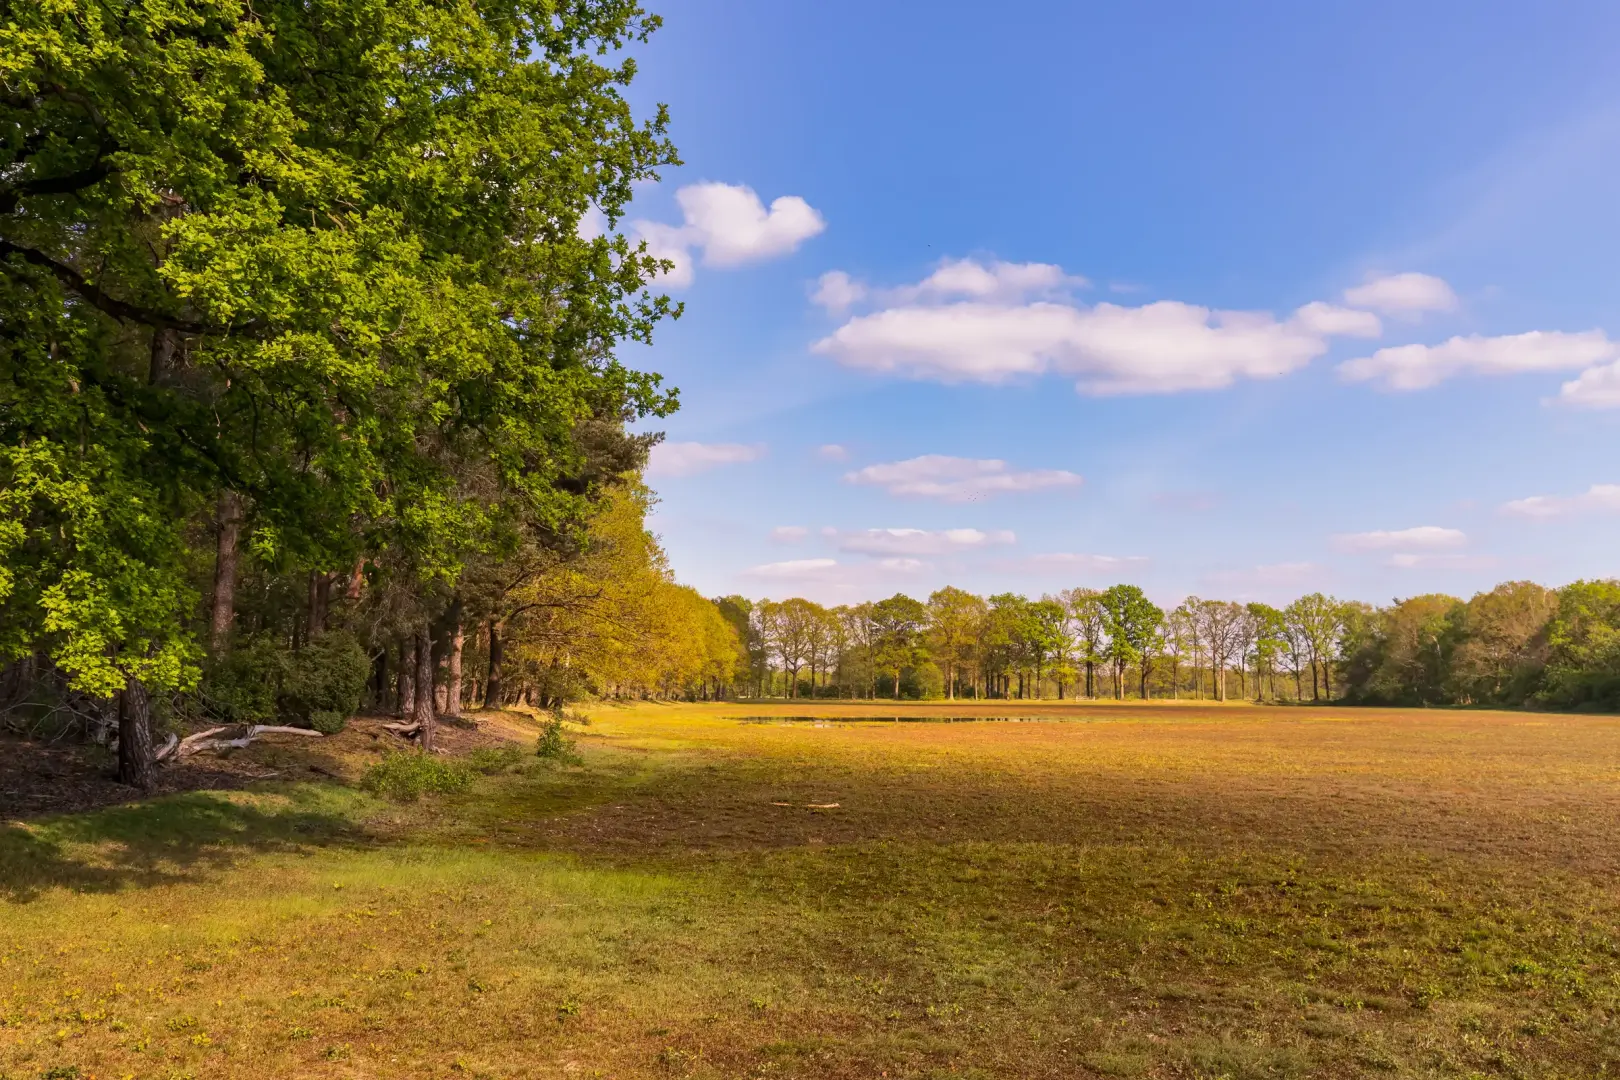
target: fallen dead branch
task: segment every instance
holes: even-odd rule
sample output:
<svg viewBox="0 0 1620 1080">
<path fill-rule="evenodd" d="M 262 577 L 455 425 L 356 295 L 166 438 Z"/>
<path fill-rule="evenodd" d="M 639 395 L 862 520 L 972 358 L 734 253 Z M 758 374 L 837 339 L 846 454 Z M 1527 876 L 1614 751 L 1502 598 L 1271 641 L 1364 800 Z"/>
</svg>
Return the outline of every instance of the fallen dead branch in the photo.
<svg viewBox="0 0 1620 1080">
<path fill-rule="evenodd" d="M 177 760 L 204 750 L 238 749 L 246 747 L 262 735 L 271 734 L 286 734 L 322 738 L 321 733 L 310 729 L 276 725 L 250 725 L 242 734 L 227 738 L 216 738 L 222 733 L 233 730 L 232 724 L 205 730 L 180 739 L 171 734 L 170 739 L 155 756 L 155 760 L 160 762 L 171 758 Z"/>
</svg>

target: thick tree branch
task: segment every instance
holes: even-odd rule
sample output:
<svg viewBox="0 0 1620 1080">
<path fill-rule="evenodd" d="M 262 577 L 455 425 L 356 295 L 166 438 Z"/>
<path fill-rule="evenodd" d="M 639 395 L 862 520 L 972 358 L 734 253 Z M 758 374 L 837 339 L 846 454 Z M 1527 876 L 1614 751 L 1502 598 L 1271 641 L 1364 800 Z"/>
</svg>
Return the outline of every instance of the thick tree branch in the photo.
<svg viewBox="0 0 1620 1080">
<path fill-rule="evenodd" d="M 88 280 L 76 270 L 51 258 L 43 253 L 7 240 L 0 239 L 0 259 L 10 255 L 20 255 L 26 262 L 50 271 L 63 286 L 108 315 L 122 321 L 194 334 L 218 333 L 219 329 L 171 317 L 112 297 Z"/>
</svg>

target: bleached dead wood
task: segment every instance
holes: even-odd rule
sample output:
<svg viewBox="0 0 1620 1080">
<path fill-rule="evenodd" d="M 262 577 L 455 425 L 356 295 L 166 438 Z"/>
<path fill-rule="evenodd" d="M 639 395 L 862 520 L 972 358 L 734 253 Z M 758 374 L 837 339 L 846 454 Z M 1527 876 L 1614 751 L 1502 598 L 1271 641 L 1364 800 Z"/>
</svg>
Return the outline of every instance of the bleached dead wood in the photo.
<svg viewBox="0 0 1620 1080">
<path fill-rule="evenodd" d="M 206 750 L 234 749 L 246 747 L 262 735 L 271 734 L 286 734 L 302 736 L 322 737 L 321 733 L 310 729 L 277 725 L 250 725 L 242 734 L 229 738 L 216 738 L 219 734 L 232 730 L 232 725 L 225 725 L 195 733 L 183 739 L 177 739 L 171 733 L 170 740 L 156 756 L 156 760 L 162 761 L 171 757 L 175 760 Z"/>
</svg>

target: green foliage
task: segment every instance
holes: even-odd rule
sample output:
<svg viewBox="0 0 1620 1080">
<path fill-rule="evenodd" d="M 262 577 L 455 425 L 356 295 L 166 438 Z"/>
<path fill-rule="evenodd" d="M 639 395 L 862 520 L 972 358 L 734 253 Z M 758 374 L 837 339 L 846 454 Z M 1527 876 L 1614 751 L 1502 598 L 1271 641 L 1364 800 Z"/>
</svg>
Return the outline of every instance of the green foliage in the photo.
<svg viewBox="0 0 1620 1080">
<path fill-rule="evenodd" d="M 309 719 L 309 727 L 323 735 L 331 735 L 339 733 L 345 728 L 347 719 L 346 713 L 339 711 L 318 709 L 311 712 Z"/>
<path fill-rule="evenodd" d="M 345 570 L 363 559 L 387 562 L 407 579 L 453 579 L 470 557 L 499 549 L 524 527 L 567 536 L 601 489 L 625 470 L 600 468 L 584 429 L 674 409 L 657 376 L 624 368 L 614 350 L 626 338 L 644 342 L 676 306 L 645 288 L 663 264 L 613 231 L 635 185 L 677 161 L 661 108 L 639 123 L 623 93 L 636 71 L 625 52 L 659 25 L 631 0 L 473 4 L 184 0 L 116 5 L 64 0 L 8 5 L 1 35 L 0 312 L 0 650 L 7 659 L 44 649 L 77 689 L 102 698 L 136 677 L 158 691 L 187 688 L 197 675 L 186 545 L 223 490 L 240 496 L 247 513 L 245 552 L 269 569 Z M 293 672 L 282 688 L 303 718 L 335 707 L 309 690 Z M 610 229 L 590 239 L 577 226 L 597 211 Z M 237 692 L 240 710 L 263 709 Z"/>
<path fill-rule="evenodd" d="M 474 771 L 483 775 L 494 775 L 512 770 L 523 763 L 526 757 L 520 749 L 514 746 L 484 747 L 474 749 L 465 757 L 466 765 Z"/>
<path fill-rule="evenodd" d="M 320 634 L 296 651 L 287 651 L 280 641 L 265 636 L 243 640 L 229 655 L 208 666 L 201 689 L 206 707 L 221 720 L 242 723 L 280 723 L 310 727 L 328 734 L 342 730 L 344 719 L 357 711 L 369 672 L 369 660 L 355 637 L 349 632 L 338 630 Z"/>
<path fill-rule="evenodd" d="M 367 768 L 359 782 L 364 790 L 401 802 L 414 801 L 428 793 L 454 793 L 466 790 L 472 782 L 473 770 L 464 762 L 417 751 L 399 751 L 389 753 L 379 762 Z"/>
<path fill-rule="evenodd" d="M 1557 610 L 1545 630 L 1549 654 L 1545 672 L 1545 684 L 1539 695 L 1542 702 L 1560 708 L 1620 709 L 1620 581 L 1578 581 L 1559 591 Z"/>
<path fill-rule="evenodd" d="M 558 716 L 551 716 L 542 722 L 541 730 L 536 742 L 535 755 L 541 758 L 566 763 L 577 763 L 582 760 L 575 750 L 576 743 L 574 739 L 567 735 L 562 718 Z"/>
<path fill-rule="evenodd" d="M 358 709 L 370 670 L 368 657 L 354 635 L 346 631 L 337 630 L 318 634 L 301 648 L 287 655 L 278 700 L 281 715 L 290 722 L 310 726 L 316 713 L 337 713 L 344 717 L 351 715 Z"/>
</svg>

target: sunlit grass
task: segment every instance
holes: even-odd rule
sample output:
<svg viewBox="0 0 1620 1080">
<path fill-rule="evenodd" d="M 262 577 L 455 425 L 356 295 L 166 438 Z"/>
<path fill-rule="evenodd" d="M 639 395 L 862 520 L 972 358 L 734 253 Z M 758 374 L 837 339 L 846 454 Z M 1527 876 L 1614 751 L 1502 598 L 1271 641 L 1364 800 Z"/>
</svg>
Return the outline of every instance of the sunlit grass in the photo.
<svg viewBox="0 0 1620 1080">
<path fill-rule="evenodd" d="M 757 725 L 731 719 L 775 711 L 757 706 L 599 708 L 577 737 L 583 766 L 524 761 L 462 793 L 399 806 L 332 784 L 188 795 L 143 806 L 0 829 L 0 1074 L 19 1080 L 70 1068 L 98 1077 L 425 1076 L 947 1077 L 1591 1076 L 1620 1069 L 1620 913 L 1614 888 L 1620 819 L 1620 725 L 1606 718 L 1183 706 L 1063 709 L 1100 723 Z M 787 715 L 849 712 L 789 706 Z"/>
</svg>

